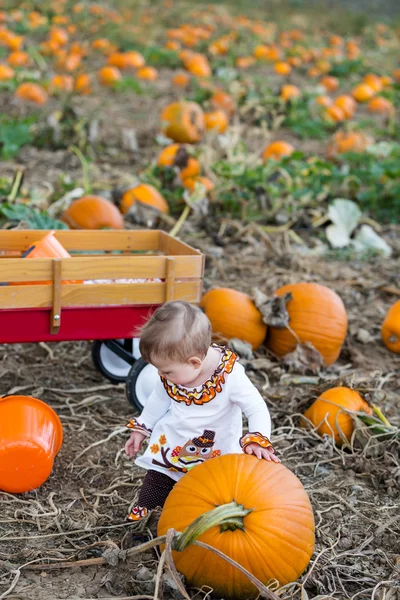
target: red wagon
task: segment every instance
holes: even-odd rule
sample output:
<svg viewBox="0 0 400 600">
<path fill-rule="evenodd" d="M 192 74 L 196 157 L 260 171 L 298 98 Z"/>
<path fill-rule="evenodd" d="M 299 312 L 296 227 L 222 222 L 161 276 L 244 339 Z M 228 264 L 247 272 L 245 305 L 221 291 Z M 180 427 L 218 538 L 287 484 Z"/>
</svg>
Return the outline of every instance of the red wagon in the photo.
<svg viewBox="0 0 400 600">
<path fill-rule="evenodd" d="M 29 261 L 23 256 L 36 240 L 43 238 L 49 232 L 34 230 L 0 230 L 0 343 L 85 340 L 94 340 L 93 357 L 97 368 L 112 381 L 125 381 L 132 365 L 138 357 L 134 331 L 156 307 L 169 300 L 184 300 L 195 303 L 200 302 L 204 269 L 204 256 L 197 250 L 159 230 L 126 230 L 122 231 L 60 230 L 55 232 L 55 236 L 72 258 L 37 258 Z M 136 401 L 133 393 L 129 400 Z"/>
</svg>

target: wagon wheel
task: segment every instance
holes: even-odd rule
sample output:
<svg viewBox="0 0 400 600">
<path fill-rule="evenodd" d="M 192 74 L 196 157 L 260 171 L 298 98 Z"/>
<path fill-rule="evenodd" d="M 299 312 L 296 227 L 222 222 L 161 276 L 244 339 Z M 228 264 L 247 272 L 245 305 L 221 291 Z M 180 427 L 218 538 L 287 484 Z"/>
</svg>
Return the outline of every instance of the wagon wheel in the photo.
<svg viewBox="0 0 400 600">
<path fill-rule="evenodd" d="M 105 377 L 113 383 L 125 382 L 131 368 L 135 361 L 140 355 L 137 348 L 138 344 L 136 339 L 119 339 L 117 340 L 97 340 L 93 342 L 92 349 L 92 360 L 97 370 Z"/>
<path fill-rule="evenodd" d="M 129 403 L 139 410 L 141 411 L 155 386 L 158 378 L 158 373 L 156 368 L 152 365 L 148 363 L 140 357 L 132 366 L 126 379 L 126 395 Z"/>
</svg>

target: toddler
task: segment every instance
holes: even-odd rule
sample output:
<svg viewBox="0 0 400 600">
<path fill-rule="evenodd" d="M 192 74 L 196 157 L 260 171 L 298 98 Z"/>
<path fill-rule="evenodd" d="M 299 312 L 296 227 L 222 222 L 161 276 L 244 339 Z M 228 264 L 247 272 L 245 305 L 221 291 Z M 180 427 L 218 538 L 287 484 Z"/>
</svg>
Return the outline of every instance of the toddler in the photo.
<svg viewBox="0 0 400 600">
<path fill-rule="evenodd" d="M 147 515 L 150 510 L 163 505 L 169 493 L 177 481 L 192 468 L 205 461 L 224 454 L 246 452 L 262 459 L 280 462 L 269 440 L 271 425 L 269 411 L 261 395 L 245 374 L 243 366 L 239 364 L 237 355 L 228 348 L 211 343 L 211 325 L 206 315 L 197 307 L 183 301 L 174 301 L 165 304 L 158 308 L 141 330 L 140 350 L 143 358 L 157 368 L 160 377 L 140 416 L 130 421 L 126 426 L 133 431 L 125 446 L 127 457 L 134 457 L 141 448 L 144 439 L 149 437 L 147 450 L 134 461 L 147 471 L 137 504 L 132 510 L 128 518 L 133 521 L 138 521 Z M 249 433 L 242 435 L 242 411 L 248 419 Z"/>
</svg>

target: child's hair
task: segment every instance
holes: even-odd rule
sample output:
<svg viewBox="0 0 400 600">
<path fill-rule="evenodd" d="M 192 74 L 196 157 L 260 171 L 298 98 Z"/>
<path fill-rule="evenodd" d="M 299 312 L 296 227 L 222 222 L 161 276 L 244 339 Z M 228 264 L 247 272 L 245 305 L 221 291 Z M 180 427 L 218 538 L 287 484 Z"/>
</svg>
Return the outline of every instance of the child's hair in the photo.
<svg viewBox="0 0 400 600">
<path fill-rule="evenodd" d="M 160 357 L 185 363 L 190 357 L 195 356 L 202 358 L 206 355 L 211 342 L 211 325 L 209 319 L 198 307 L 183 301 L 173 301 L 166 303 L 158 308 L 140 331 L 140 351 L 143 358 L 149 363 L 153 357 Z"/>
</svg>

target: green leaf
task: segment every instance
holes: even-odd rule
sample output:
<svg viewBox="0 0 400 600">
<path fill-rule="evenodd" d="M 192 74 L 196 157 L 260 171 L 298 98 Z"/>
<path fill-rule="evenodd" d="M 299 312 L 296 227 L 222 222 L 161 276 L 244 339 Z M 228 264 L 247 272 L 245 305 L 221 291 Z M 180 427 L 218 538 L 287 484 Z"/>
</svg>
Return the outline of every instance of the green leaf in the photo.
<svg viewBox="0 0 400 600">
<path fill-rule="evenodd" d="M 67 225 L 59 220 L 50 217 L 47 212 L 32 208 L 23 204 L 12 204 L 6 203 L 0 207 L 0 215 L 9 220 L 18 222 L 22 221 L 31 229 L 68 229 Z"/>
<path fill-rule="evenodd" d="M 11 119 L 6 115 L 0 115 L 0 135 L 1 157 L 5 160 L 15 157 L 18 153 L 21 147 L 32 142 L 34 138 L 31 128 L 36 119 L 35 117 L 30 117 L 20 120 Z"/>
</svg>

